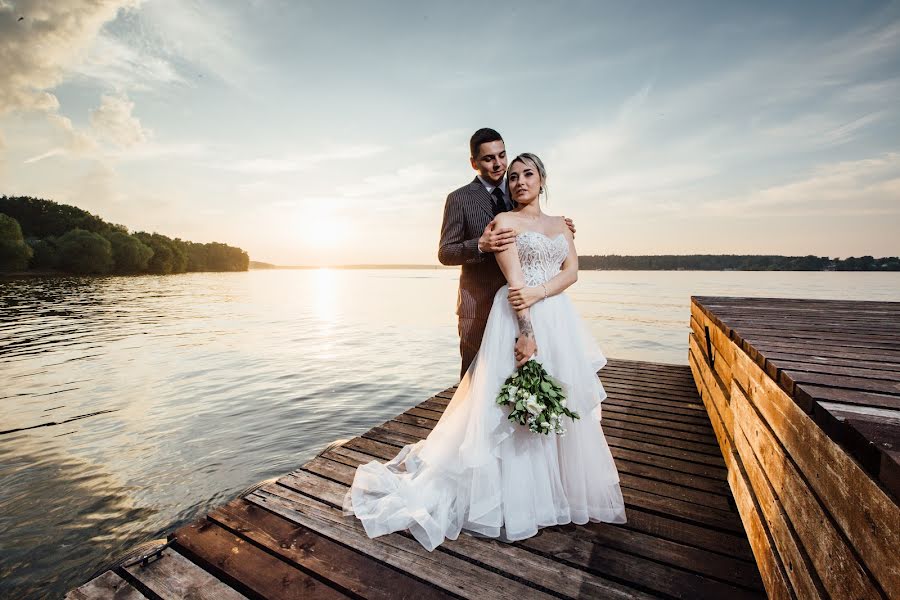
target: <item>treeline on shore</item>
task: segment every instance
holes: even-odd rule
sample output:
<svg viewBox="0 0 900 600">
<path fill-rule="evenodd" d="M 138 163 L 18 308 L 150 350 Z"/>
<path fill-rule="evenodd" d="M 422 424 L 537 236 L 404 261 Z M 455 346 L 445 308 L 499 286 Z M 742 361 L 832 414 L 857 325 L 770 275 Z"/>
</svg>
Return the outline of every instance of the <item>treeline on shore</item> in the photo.
<svg viewBox="0 0 900 600">
<path fill-rule="evenodd" d="M 217 242 L 197 243 L 141 231 L 132 233 L 124 226 L 108 223 L 99 217 L 76 207 L 38 198 L 2 195 L 0 199 L 0 271 L 55 270 L 80 274 L 165 274 L 207 271 L 247 271 L 250 257 L 242 249 Z"/>
<path fill-rule="evenodd" d="M 657 255 L 635 256 L 609 255 L 579 256 L 579 268 L 586 270 L 727 270 L 750 271 L 900 271 L 900 257 L 873 258 L 873 256 L 849 257 L 844 259 L 812 256 L 748 255 Z"/>
</svg>

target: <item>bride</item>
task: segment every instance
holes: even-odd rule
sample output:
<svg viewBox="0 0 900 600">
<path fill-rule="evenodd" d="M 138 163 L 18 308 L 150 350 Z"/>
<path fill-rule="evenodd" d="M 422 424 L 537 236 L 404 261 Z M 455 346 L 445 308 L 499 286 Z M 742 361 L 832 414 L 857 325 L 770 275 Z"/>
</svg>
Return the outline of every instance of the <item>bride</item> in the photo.
<svg viewBox="0 0 900 600">
<path fill-rule="evenodd" d="M 540 527 L 594 521 L 625 523 L 624 503 L 614 462 L 600 426 L 600 403 L 607 396 L 595 373 L 607 362 L 563 291 L 577 280 L 577 258 L 572 235 L 562 218 L 543 215 L 538 201 L 546 186 L 546 171 L 539 157 L 525 152 L 511 162 L 507 178 L 511 196 L 518 204 L 515 210 L 497 215 L 497 226 L 517 231 L 516 242 L 495 255 L 508 284 L 496 293 L 479 352 L 463 378 L 437 425 L 426 439 L 406 446 L 387 464 L 373 461 L 358 467 L 352 486 L 344 498 L 344 514 L 356 514 L 370 538 L 406 529 L 430 552 L 447 538 L 456 540 L 461 530 L 510 542 L 535 535 Z M 505 380 L 532 356 L 565 388 L 569 408 L 582 416 L 577 420 L 566 419 L 566 435 L 537 434 L 506 419 L 509 409 L 494 402 Z"/>
</svg>

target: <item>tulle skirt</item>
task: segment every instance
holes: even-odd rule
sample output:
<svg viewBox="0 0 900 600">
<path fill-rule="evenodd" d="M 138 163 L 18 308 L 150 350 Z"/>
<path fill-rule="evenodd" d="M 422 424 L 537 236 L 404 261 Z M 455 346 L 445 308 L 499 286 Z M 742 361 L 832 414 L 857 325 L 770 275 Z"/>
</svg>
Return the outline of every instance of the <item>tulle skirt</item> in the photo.
<svg viewBox="0 0 900 600">
<path fill-rule="evenodd" d="M 516 368 L 512 350 L 518 332 L 515 313 L 507 301 L 507 285 L 496 293 L 480 350 L 436 426 L 426 439 L 406 446 L 389 463 L 372 462 L 359 466 L 344 500 L 344 514 L 356 514 L 370 538 L 406 529 L 429 551 L 447 539 L 456 539 L 462 530 L 510 541 L 528 538 L 545 526 L 593 521 L 625 523 L 624 503 L 614 461 L 600 426 L 601 402 L 607 396 L 595 372 L 607 362 L 565 293 L 550 297 L 531 306 L 530 314 L 538 349 L 536 359 L 565 388 L 569 407 L 582 417 L 574 421 L 566 420 L 567 433 L 563 436 L 536 434 L 506 419 L 509 409 L 495 403 L 499 389 Z"/>
</svg>

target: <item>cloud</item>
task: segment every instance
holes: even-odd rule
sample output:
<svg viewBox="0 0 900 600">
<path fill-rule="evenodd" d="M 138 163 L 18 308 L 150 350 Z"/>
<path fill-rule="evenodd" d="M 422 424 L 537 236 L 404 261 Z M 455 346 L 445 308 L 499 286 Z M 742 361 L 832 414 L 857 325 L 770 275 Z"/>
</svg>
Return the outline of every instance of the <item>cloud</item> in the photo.
<svg viewBox="0 0 900 600">
<path fill-rule="evenodd" d="M 880 156 L 858 160 L 836 162 L 818 166 L 809 174 L 799 179 L 767 187 L 763 189 L 723 200 L 705 203 L 703 210 L 709 210 L 712 214 L 744 217 L 797 216 L 819 217 L 827 215 L 900 215 L 900 203 L 896 202 L 900 194 L 900 153 L 887 153 Z"/>
<path fill-rule="evenodd" d="M 205 72 L 213 75 L 243 93 L 249 93 L 252 88 L 247 85 L 251 74 L 264 68 L 264 64 L 251 61 L 244 51 L 249 32 L 245 30 L 241 17 L 222 3 L 203 0 L 156 0 L 143 5 L 140 14 L 141 22 L 154 33 L 158 52 L 180 63 L 188 63 Z"/>
<path fill-rule="evenodd" d="M 31 164 L 54 156 L 67 155 L 100 158 L 105 154 L 102 142 L 113 145 L 117 150 L 133 148 L 147 141 L 151 136 L 151 132 L 143 128 L 139 120 L 131 114 L 135 104 L 123 95 L 104 95 L 101 99 L 101 105 L 91 112 L 90 120 L 91 126 L 89 130 L 81 130 L 74 126 L 70 119 L 54 112 L 47 114 L 48 121 L 56 127 L 63 137 L 60 145 L 38 155 L 25 159 L 24 164 Z"/>
<path fill-rule="evenodd" d="M 212 167 L 248 174 L 270 174 L 289 173 L 307 170 L 327 162 L 362 159 L 381 154 L 387 150 L 386 146 L 371 144 L 362 144 L 358 145 L 336 146 L 323 148 L 320 152 L 308 154 L 288 154 L 284 156 L 243 159 L 215 165 Z"/>
<path fill-rule="evenodd" d="M 129 30 L 127 34 L 127 43 L 104 30 L 100 32 L 83 61 L 74 67 L 72 74 L 99 82 L 104 86 L 119 90 L 149 90 L 161 84 L 185 83 L 185 79 L 180 75 L 171 61 L 160 54 L 152 42 L 142 39 L 139 32 Z"/>
<path fill-rule="evenodd" d="M 91 113 L 90 122 L 95 134 L 100 138 L 120 147 L 131 147 L 146 141 L 150 136 L 150 132 L 144 129 L 138 119 L 132 115 L 134 103 L 125 96 L 104 95 L 101 99 L 101 105 Z"/>
<path fill-rule="evenodd" d="M 103 25 L 115 17 L 122 8 L 137 6 L 137 0 L 72 0 L 65 2 L 50 0 L 23 0 L 12 4 L 0 1 L 0 65 L 0 114 L 16 110 L 56 111 L 59 106 L 58 98 L 48 91 L 62 82 L 68 69 L 78 62 L 93 42 Z"/>
</svg>

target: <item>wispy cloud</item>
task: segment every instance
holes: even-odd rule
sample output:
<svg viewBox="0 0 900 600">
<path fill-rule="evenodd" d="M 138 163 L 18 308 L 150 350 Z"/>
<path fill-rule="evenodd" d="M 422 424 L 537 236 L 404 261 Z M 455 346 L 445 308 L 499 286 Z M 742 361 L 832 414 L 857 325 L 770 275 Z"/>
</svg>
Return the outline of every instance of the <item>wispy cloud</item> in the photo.
<svg viewBox="0 0 900 600">
<path fill-rule="evenodd" d="M 375 144 L 361 144 L 357 145 L 335 146 L 323 148 L 318 152 L 305 154 L 291 153 L 281 156 L 275 156 L 248 158 L 240 159 L 224 163 L 217 163 L 210 166 L 216 168 L 248 174 L 269 175 L 284 173 L 302 172 L 328 162 L 357 160 L 374 156 L 386 151 L 388 147 Z"/>
<path fill-rule="evenodd" d="M 73 68 L 71 75 L 95 81 L 104 88 L 125 91 L 148 91 L 164 85 L 183 84 L 187 82 L 170 59 L 160 54 L 159 48 L 143 40 L 141 36 L 130 30 L 124 40 L 112 35 L 109 31 L 101 31 L 93 43 L 84 60 Z"/>
<path fill-rule="evenodd" d="M 701 209 L 717 215 L 750 218 L 787 216 L 811 216 L 854 214 L 885 215 L 900 215 L 900 153 L 889 153 L 878 157 L 859 160 L 837 162 L 816 167 L 812 172 L 798 179 L 769 186 L 763 189 L 721 200 L 704 203 Z"/>
</svg>

